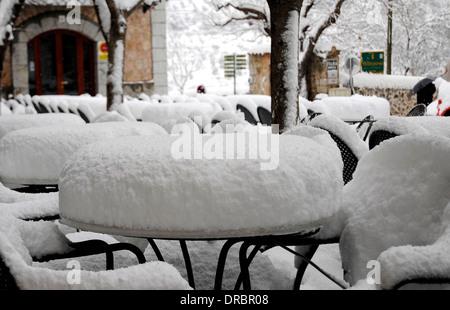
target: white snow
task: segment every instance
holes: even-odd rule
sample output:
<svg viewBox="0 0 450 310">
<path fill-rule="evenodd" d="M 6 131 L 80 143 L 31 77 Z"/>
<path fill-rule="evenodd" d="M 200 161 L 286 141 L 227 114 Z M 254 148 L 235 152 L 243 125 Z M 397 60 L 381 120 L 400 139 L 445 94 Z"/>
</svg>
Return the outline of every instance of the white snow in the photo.
<svg viewBox="0 0 450 310">
<path fill-rule="evenodd" d="M 160 126 L 153 123 L 123 122 L 103 122 L 94 124 L 55 126 L 51 126 L 18 130 L 5 135 L 0 141 L 0 179 L 5 183 L 28 184 L 57 184 L 62 167 L 69 157 L 83 145 L 107 139 L 137 135 L 164 135 L 168 133 Z"/>
<path fill-rule="evenodd" d="M 353 128 L 342 120 L 332 115 L 323 114 L 316 117 L 309 123 L 309 125 L 323 129 L 333 134 L 339 138 L 345 143 L 346 143 L 358 159 L 361 159 L 369 150 L 367 145 L 359 136 Z"/>
<path fill-rule="evenodd" d="M 305 229 L 310 229 L 329 220 L 339 209 L 342 186 L 342 167 L 339 159 L 325 147 L 307 138 L 290 135 L 280 137 L 279 167 L 274 171 L 262 171 L 260 166 L 262 159 L 199 160 L 175 159 L 171 152 L 177 136 L 135 137 L 94 144 L 82 149 L 67 161 L 59 179 L 60 197 L 60 212 L 65 221 L 86 227 L 114 231 L 136 236 L 190 237 L 203 238 L 293 233 Z M 207 147 L 213 136 L 200 139 L 200 146 Z M 228 139 L 236 135 L 227 133 Z M 248 182 L 248 176 L 252 177 L 252 182 Z"/>
<path fill-rule="evenodd" d="M 386 75 L 382 74 L 377 74 L 367 73 L 359 73 L 353 76 L 353 86 L 364 89 L 364 88 L 377 89 L 407 89 L 412 90 L 419 81 L 423 79 L 423 77 L 415 76 Z"/>
<path fill-rule="evenodd" d="M 26 128 L 39 127 L 49 126 L 56 125 L 81 125 L 86 123 L 78 116 L 71 114 L 50 113 L 48 114 L 37 114 L 29 115 L 31 114 L 20 115 L 4 116 L 0 117 L 0 139 L 8 133 L 13 131 Z"/>
<path fill-rule="evenodd" d="M 345 121 L 360 121 L 371 114 L 375 120 L 382 118 L 389 117 L 390 115 L 390 103 L 385 99 L 373 96 L 354 95 L 350 97 L 325 97 L 319 100 L 315 100 L 310 107 L 319 112 L 321 111 L 325 114 L 331 114 Z M 318 104 L 326 108 L 319 107 L 316 110 L 316 104 Z"/>
<path fill-rule="evenodd" d="M 384 130 L 398 135 L 415 134 L 415 135 L 420 134 L 424 135 L 427 134 L 434 136 L 443 136 L 450 137 L 450 119 L 443 117 L 432 116 L 422 117 L 404 117 L 392 116 L 392 117 L 381 119 L 374 123 L 371 132 L 378 130 Z"/>
<path fill-rule="evenodd" d="M 31 261 L 31 254 L 44 254 L 48 251 L 55 252 L 67 250 L 67 246 L 64 242 L 65 238 L 58 230 L 54 223 L 46 222 L 23 222 L 4 212 L 0 212 L 0 255 L 7 266 L 19 288 L 26 290 L 40 289 L 45 290 L 60 290 L 65 289 L 80 290 L 98 290 L 107 289 L 111 290 L 124 289 L 170 290 L 191 289 L 187 282 L 173 266 L 163 262 L 151 262 L 110 271 L 100 271 L 96 272 L 81 270 L 79 284 L 70 284 L 69 278 L 71 269 L 57 270 L 35 266 Z M 46 240 L 53 242 L 41 243 Z M 44 247 L 37 248 L 40 245 Z"/>
<path fill-rule="evenodd" d="M 216 113 L 223 109 L 218 104 L 210 102 L 206 102 L 194 103 L 183 102 L 181 103 L 169 103 L 150 105 L 145 108 L 142 112 L 142 122 L 152 122 L 160 124 L 171 119 L 178 119 L 182 117 L 188 117 L 192 113 L 196 111 L 200 111 L 210 118 Z"/>
<path fill-rule="evenodd" d="M 389 269 L 383 271 L 382 276 L 388 288 L 395 280 L 407 275 L 404 270 L 439 270 L 444 273 L 448 268 L 448 261 L 441 257 L 450 251 L 448 247 L 441 247 L 449 238 L 443 234 L 448 227 L 448 210 L 444 212 L 450 201 L 448 190 L 450 177 L 450 166 L 446 164 L 450 150 L 450 139 L 443 137 L 426 135 L 422 136 L 407 135 L 394 139 L 388 140 L 361 159 L 352 181 L 344 187 L 343 204 L 340 225 L 332 226 L 337 236 L 342 231 L 340 245 L 343 267 L 346 272 L 346 280 L 353 286 L 361 279 L 365 279 L 369 271 L 366 266 L 370 260 L 377 260 L 382 252 L 391 248 L 390 254 L 385 254 L 382 262 L 388 265 Z M 442 235 L 442 239 L 433 246 L 427 258 L 427 262 L 422 265 L 415 265 L 415 259 L 424 262 L 423 258 L 413 256 L 406 258 L 407 253 L 413 254 L 408 245 L 416 247 L 433 245 Z M 406 266 L 396 266 L 399 261 L 404 262 Z M 444 250 L 442 254 L 436 254 L 438 249 Z M 395 248 L 399 246 L 407 246 L 402 248 Z"/>
</svg>

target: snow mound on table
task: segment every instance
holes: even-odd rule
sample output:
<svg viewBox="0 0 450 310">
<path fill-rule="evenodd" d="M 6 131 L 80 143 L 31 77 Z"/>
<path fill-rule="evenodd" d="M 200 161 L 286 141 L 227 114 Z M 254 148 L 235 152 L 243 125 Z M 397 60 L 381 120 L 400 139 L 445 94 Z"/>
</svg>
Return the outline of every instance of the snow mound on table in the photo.
<svg viewBox="0 0 450 310">
<path fill-rule="evenodd" d="M 389 117 L 390 115 L 390 104 L 386 99 L 374 96 L 354 95 L 350 97 L 327 97 L 313 102 L 313 106 L 318 102 L 325 106 L 329 113 L 345 121 L 360 121 L 371 114 L 375 120 L 382 118 Z"/>
<path fill-rule="evenodd" d="M 80 125 L 86 123 L 78 115 L 57 113 L 53 113 L 51 114 L 34 114 L 16 115 L 0 117 L 0 138 L 4 137 L 9 132 L 21 129 L 35 127 L 39 127 L 57 125 Z"/>
<path fill-rule="evenodd" d="M 362 158 L 354 175 L 354 179 L 345 186 L 342 207 L 334 224 L 323 228 L 330 233 L 334 229 L 334 235 L 341 235 L 340 244 L 343 266 L 346 271 L 346 278 L 353 286 L 357 281 L 366 277 L 369 270 L 365 267 L 370 260 L 376 260 L 381 253 L 391 247 L 404 245 L 423 246 L 433 244 L 442 234 L 443 211 L 450 201 L 448 189 L 450 185 L 450 167 L 447 163 L 450 152 L 450 139 L 437 136 L 420 136 L 406 135 L 385 142 Z"/>
<path fill-rule="evenodd" d="M 329 220 L 339 209 L 342 186 L 342 166 L 338 157 L 327 148 L 305 137 L 282 135 L 280 139 L 279 166 L 274 170 L 261 170 L 262 159 L 175 159 L 172 150 L 178 151 L 179 136 L 135 137 L 100 143 L 83 148 L 68 160 L 59 178 L 60 200 L 60 212 L 65 221 L 78 225 L 118 234 L 128 234 L 134 236 L 211 238 L 293 233 L 320 225 Z M 198 135 L 194 140 L 206 149 L 214 136 Z M 225 134 L 224 140 L 233 138 L 236 134 Z M 249 150 L 247 144 L 246 155 Z"/>
<path fill-rule="evenodd" d="M 40 222 L 36 223 L 20 221 L 9 215 L 0 213 L 0 256 L 12 275 L 19 289 L 26 290 L 34 290 L 38 289 L 47 290 L 110 290 L 133 289 L 164 290 L 192 289 L 173 266 L 163 262 L 152 262 L 109 271 L 99 271 L 95 272 L 80 270 L 80 284 L 69 284 L 68 278 L 72 269 L 62 270 L 54 270 L 47 268 L 37 267 L 32 264 L 31 254 L 38 256 L 67 250 L 66 239 L 57 229 L 56 224 L 49 222 Z M 53 242 L 44 242 L 49 239 Z"/>
<path fill-rule="evenodd" d="M 57 184 L 60 173 L 67 159 L 82 146 L 102 140 L 137 135 L 167 135 L 166 131 L 159 125 L 152 123 L 124 122 L 108 122 L 70 126 L 53 126 L 24 129 L 12 132 L 0 139 L 0 179 L 5 183 L 28 184 Z"/>
<path fill-rule="evenodd" d="M 202 112 L 209 117 L 211 117 L 216 113 L 222 109 L 219 104 L 211 102 L 203 102 L 199 103 L 165 103 L 150 105 L 145 108 L 142 112 L 142 121 L 147 122 L 153 122 L 159 124 L 171 119 L 178 119 L 182 117 L 187 117 L 193 112 L 198 111 Z"/>
</svg>

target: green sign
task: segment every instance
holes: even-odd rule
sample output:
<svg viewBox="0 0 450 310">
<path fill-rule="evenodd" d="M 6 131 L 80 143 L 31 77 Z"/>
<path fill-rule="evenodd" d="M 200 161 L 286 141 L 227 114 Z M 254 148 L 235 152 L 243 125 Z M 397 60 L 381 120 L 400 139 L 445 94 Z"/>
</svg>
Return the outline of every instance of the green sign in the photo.
<svg viewBox="0 0 450 310">
<path fill-rule="evenodd" d="M 361 71 L 364 72 L 379 74 L 384 74 L 384 67 L 385 61 L 384 52 L 380 51 L 382 52 L 362 52 L 361 55 Z"/>
</svg>

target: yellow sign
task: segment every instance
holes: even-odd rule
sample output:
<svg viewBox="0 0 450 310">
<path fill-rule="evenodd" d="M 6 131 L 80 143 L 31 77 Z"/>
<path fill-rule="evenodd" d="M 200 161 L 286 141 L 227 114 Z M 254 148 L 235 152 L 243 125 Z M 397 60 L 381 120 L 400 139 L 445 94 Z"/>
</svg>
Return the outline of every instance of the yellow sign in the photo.
<svg viewBox="0 0 450 310">
<path fill-rule="evenodd" d="M 106 43 L 107 42 L 98 42 L 98 56 L 99 60 L 108 60 L 108 47 Z"/>
</svg>

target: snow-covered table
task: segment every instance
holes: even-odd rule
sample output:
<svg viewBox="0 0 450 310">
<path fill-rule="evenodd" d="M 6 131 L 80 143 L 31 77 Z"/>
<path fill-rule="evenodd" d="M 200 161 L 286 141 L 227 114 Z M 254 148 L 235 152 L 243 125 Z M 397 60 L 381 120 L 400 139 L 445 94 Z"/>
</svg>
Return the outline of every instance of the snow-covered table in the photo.
<svg viewBox="0 0 450 310">
<path fill-rule="evenodd" d="M 39 127 L 57 125 L 78 125 L 85 124 L 85 122 L 82 118 L 77 115 L 73 114 L 55 113 L 49 113 L 45 114 L 26 114 L 22 115 L 0 116 L 0 138 L 1 138 L 10 132 L 21 129 L 35 127 Z"/>
<path fill-rule="evenodd" d="M 279 140 L 279 163 L 275 170 L 261 170 L 263 159 L 250 159 L 248 142 L 245 149 L 246 159 L 206 159 L 207 151 L 214 136 L 198 136 L 191 141 L 194 147 L 190 154 L 202 159 L 177 159 L 181 137 L 173 136 L 134 137 L 106 141 L 84 147 L 66 162 L 59 179 L 60 213 L 62 223 L 79 229 L 110 234 L 156 239 L 207 240 L 215 239 L 244 241 L 265 236 L 296 236 L 315 231 L 334 217 L 339 209 L 343 185 L 342 176 L 342 163 L 338 152 L 330 152 L 329 146 L 324 146 L 307 137 L 284 135 L 272 137 Z M 225 134 L 224 139 L 235 137 L 239 134 Z M 275 160 L 276 143 L 272 142 L 274 147 L 273 160 Z M 229 154 L 224 147 L 222 155 Z M 258 239 L 264 243 L 269 241 Z"/>
<path fill-rule="evenodd" d="M 31 185 L 57 185 L 60 174 L 66 160 L 81 147 L 94 142 L 120 137 L 139 135 L 149 135 L 160 134 L 167 135 L 166 131 L 160 126 L 154 123 L 122 122 L 110 122 L 86 124 L 80 125 L 60 125 L 22 129 L 11 132 L 0 139 L 0 179 L 2 183 L 8 184 Z"/>
</svg>

